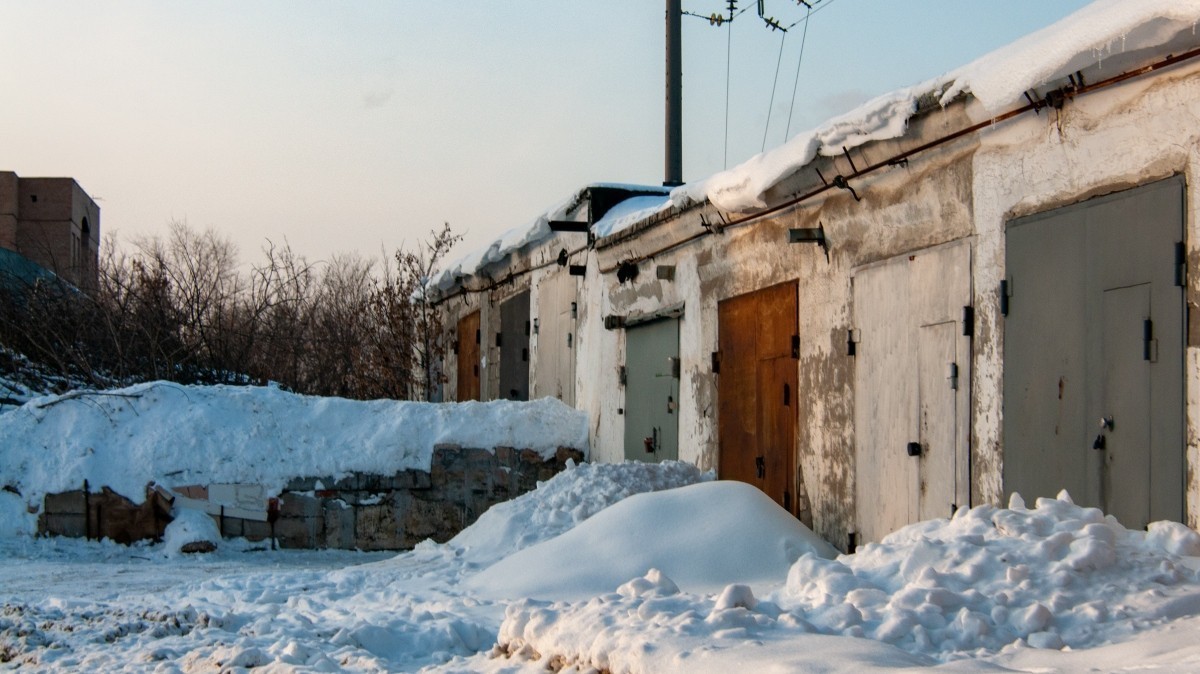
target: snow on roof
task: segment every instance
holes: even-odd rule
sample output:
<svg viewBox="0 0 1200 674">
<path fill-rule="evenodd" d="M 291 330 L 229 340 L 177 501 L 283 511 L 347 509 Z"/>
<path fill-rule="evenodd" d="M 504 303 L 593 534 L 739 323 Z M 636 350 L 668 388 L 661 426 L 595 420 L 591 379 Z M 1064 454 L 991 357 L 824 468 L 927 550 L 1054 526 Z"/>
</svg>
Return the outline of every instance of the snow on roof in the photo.
<svg viewBox="0 0 1200 674">
<path fill-rule="evenodd" d="M 0 414 L 0 487 L 13 487 L 30 503 L 39 503 L 43 494 L 78 489 L 86 479 L 94 490 L 104 486 L 139 502 L 149 481 L 169 486 L 220 483 L 253 483 L 276 493 L 293 477 L 337 477 L 354 471 L 386 475 L 406 469 L 429 470 L 434 444 L 448 443 L 477 448 L 510 447 L 529 448 L 551 457 L 559 445 L 587 450 L 587 415 L 551 398 L 524 403 L 504 401 L 433 404 L 384 400 L 364 401 L 296 395 L 274 387 L 184 386 L 166 382 L 154 382 L 112 391 L 78 393 L 34 399 L 18 409 Z"/>
<path fill-rule="evenodd" d="M 631 197 L 621 202 L 612 208 L 599 220 L 593 224 L 592 230 L 598 239 L 618 233 L 655 214 L 669 206 L 670 199 L 668 194 Z"/>
<path fill-rule="evenodd" d="M 1098 0 L 1063 19 L 944 75 L 914 86 L 886 93 L 809 131 L 799 133 L 780 146 L 753 157 L 738 166 L 671 190 L 669 199 L 655 204 L 650 197 L 639 197 L 620 212 L 602 218 L 594 230 L 601 237 L 620 232 L 670 207 L 682 208 L 706 201 L 726 211 L 743 212 L 767 207 L 763 196 L 770 188 L 820 156 L 834 156 L 870 142 L 898 138 L 906 132 L 909 120 L 917 113 L 917 101 L 927 95 L 939 95 L 943 106 L 964 92 L 973 95 L 988 112 L 995 113 L 1022 100 L 1025 91 L 1092 66 L 1119 68 L 1142 50 L 1157 50 L 1187 35 L 1193 44 L 1200 19 L 1200 0 Z M 432 279 L 430 285 L 442 291 L 520 249 L 550 237 L 549 220 L 568 219 L 582 203 L 590 187 L 608 187 L 642 192 L 659 189 L 613 183 L 599 183 L 586 187 L 526 225 L 509 230 L 490 245 L 470 253 L 448 265 Z"/>
<path fill-rule="evenodd" d="M 833 156 L 872 141 L 898 138 L 906 132 L 908 120 L 916 113 L 916 101 L 924 95 L 940 93 L 943 106 L 961 93 L 971 93 L 989 113 L 996 113 L 1022 100 L 1025 91 L 1092 66 L 1103 67 L 1106 61 L 1120 63 L 1139 51 L 1160 49 L 1182 36 L 1196 43 L 1196 26 L 1200 19 L 1200 0 L 1098 0 L 1062 20 L 992 52 L 967 65 L 919 85 L 885 94 L 812 130 L 798 134 L 779 147 L 753 157 L 736 167 L 674 189 L 670 200 L 676 207 L 707 201 L 724 210 L 739 212 L 767 207 L 762 195 L 770 188 L 819 156 Z"/>
<path fill-rule="evenodd" d="M 429 283 L 432 288 L 444 291 L 450 289 L 459 280 L 473 276 L 489 265 L 503 260 L 509 255 L 530 245 L 539 243 L 551 237 L 550 221 L 576 219 L 578 208 L 585 204 L 591 189 L 623 190 L 633 193 L 661 192 L 665 196 L 669 192 L 668 188 L 621 183 L 592 183 L 580 189 L 527 224 L 509 229 L 488 245 L 470 252 L 445 266 L 433 276 Z"/>
</svg>

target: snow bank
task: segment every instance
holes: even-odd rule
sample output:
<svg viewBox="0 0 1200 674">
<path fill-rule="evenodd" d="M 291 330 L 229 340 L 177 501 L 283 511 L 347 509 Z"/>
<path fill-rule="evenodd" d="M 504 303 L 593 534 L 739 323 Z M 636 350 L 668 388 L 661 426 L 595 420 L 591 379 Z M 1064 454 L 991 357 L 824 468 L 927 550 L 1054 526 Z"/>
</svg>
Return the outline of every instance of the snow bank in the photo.
<svg viewBox="0 0 1200 674">
<path fill-rule="evenodd" d="M 715 591 L 730 583 L 748 584 L 777 581 L 802 554 L 832 557 L 836 551 L 755 487 L 739 482 L 721 481 L 632 496 L 608 508 L 561 535 L 512 554 L 472 578 L 466 585 L 486 597 L 580 598 L 607 593 L 654 567 L 693 591 Z"/>
<path fill-rule="evenodd" d="M 163 538 L 163 546 L 168 555 L 175 555 L 181 553 L 184 545 L 204 541 L 219 547 L 223 539 L 214 519 L 203 511 L 190 509 L 175 509 L 174 518 L 166 528 Z"/>
<path fill-rule="evenodd" d="M 363 401 L 295 395 L 274 387 L 184 386 L 157 381 L 120 390 L 39 398 L 0 416 L 0 485 L 15 488 L 28 503 L 40 503 L 43 494 L 78 489 L 86 479 L 94 489 L 104 485 L 132 499 L 140 500 L 149 481 L 170 485 L 225 483 L 256 483 L 277 494 L 291 477 L 337 477 L 354 472 L 390 474 L 406 469 L 429 470 L 434 444 L 450 443 L 479 448 L 502 446 L 533 449 L 548 458 L 561 446 L 587 450 L 587 416 L 552 398 L 520 403 L 505 401 L 434 404 L 383 400 Z"/>
<path fill-rule="evenodd" d="M 836 635 L 869 639 L 911 654 L 916 659 L 897 662 L 913 665 L 992 656 L 1021 648 L 1084 649 L 1119 640 L 1167 621 L 1200 614 L 1200 586 L 1190 558 L 1182 558 L 1174 551 L 1195 550 L 1200 538 L 1181 525 L 1158 523 L 1147 532 L 1127 530 L 1098 510 L 1074 506 L 1064 492 L 1059 499 L 1039 499 L 1035 509 L 1027 509 L 1016 499 L 1009 510 L 986 506 L 960 510 L 952 520 L 933 520 L 906 527 L 854 554 L 831 559 L 805 554 L 788 570 L 785 584 L 759 599 L 746 588 L 731 586 L 719 595 L 691 595 L 673 590 L 673 575 L 648 574 L 643 582 L 584 603 L 524 601 L 509 608 L 498 641 L 508 653 L 537 653 L 586 666 L 625 671 L 662 671 L 661 653 L 688 653 L 702 645 L 711 653 L 686 665 L 689 672 L 729 671 L 746 665 L 745 641 L 766 645 L 757 652 L 764 665 L 773 645 L 786 640 L 801 648 L 809 635 Z M 693 525 L 691 536 L 705 536 Z"/>
<path fill-rule="evenodd" d="M 961 93 L 970 93 L 993 115 L 1024 101 L 1023 92 L 1109 60 L 1113 76 L 1136 62 L 1138 52 L 1163 48 L 1180 40 L 1195 47 L 1195 28 L 1200 19 L 1200 0 L 1098 0 L 1056 23 L 986 55 L 968 65 L 921 84 L 881 96 L 810 131 L 799 133 L 781 146 L 754 157 L 740 165 L 700 181 L 677 187 L 671 194 L 671 203 L 678 207 L 707 200 L 722 210 L 744 212 L 768 206 L 763 197 L 767 190 L 812 161 L 817 156 L 834 156 L 869 142 L 897 138 L 905 133 L 909 119 L 916 111 L 916 100 L 927 94 L 940 94 L 943 106 Z"/>
<path fill-rule="evenodd" d="M 459 550 L 464 559 L 479 566 L 487 566 L 518 551 L 562 534 L 606 508 L 632 495 L 675 488 L 713 479 L 713 473 L 703 473 L 692 464 L 674 461 L 657 464 L 627 462 L 619 464 L 588 464 L 572 465 L 549 480 L 538 484 L 536 489 L 512 500 L 491 507 L 474 523 L 451 540 L 448 545 Z"/>
</svg>

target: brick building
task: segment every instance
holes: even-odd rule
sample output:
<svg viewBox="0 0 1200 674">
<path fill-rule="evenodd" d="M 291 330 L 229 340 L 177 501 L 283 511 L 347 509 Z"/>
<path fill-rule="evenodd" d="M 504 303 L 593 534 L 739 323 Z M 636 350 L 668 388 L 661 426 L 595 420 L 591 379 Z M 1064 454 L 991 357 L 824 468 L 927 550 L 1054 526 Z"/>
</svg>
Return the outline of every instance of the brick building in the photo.
<svg viewBox="0 0 1200 674">
<path fill-rule="evenodd" d="M 15 252 L 84 290 L 96 287 L 100 236 L 100 210 L 94 200 L 71 178 L 23 178 L 11 171 L 0 171 L 0 248 Z"/>
</svg>

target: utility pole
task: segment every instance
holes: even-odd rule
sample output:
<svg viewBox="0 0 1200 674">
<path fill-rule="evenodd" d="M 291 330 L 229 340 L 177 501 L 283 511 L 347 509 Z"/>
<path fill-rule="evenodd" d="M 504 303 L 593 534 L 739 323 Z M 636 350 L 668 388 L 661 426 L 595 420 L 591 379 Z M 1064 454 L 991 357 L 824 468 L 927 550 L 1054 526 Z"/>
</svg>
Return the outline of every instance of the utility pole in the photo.
<svg viewBox="0 0 1200 674">
<path fill-rule="evenodd" d="M 682 185 L 682 136 L 681 91 L 682 87 L 681 20 L 681 0 L 666 0 L 666 75 L 665 98 L 665 157 L 664 186 L 673 186 Z"/>
</svg>

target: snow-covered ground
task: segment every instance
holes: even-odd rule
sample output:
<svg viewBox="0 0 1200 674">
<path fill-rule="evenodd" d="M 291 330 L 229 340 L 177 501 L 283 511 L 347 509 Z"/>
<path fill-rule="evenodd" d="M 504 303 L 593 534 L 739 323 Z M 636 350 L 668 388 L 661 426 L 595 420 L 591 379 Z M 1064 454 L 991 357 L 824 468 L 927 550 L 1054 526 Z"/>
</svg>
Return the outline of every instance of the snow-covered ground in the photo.
<svg viewBox="0 0 1200 674">
<path fill-rule="evenodd" d="M 400 556 L 337 552 L 274 551 L 242 542 L 224 542 L 212 556 L 179 555 L 170 545 L 121 546 L 105 543 L 11 537 L 0 542 L 0 661 L 44 671 L 346 671 L 537 672 L 559 667 L 583 672 L 873 671 L 906 668 L 967 672 L 1024 671 L 1194 671 L 1200 667 L 1200 577 L 1200 536 L 1180 524 L 1158 523 L 1147 532 L 1129 531 L 1094 509 L 1075 506 L 1065 494 L 1027 507 L 1016 498 L 1008 509 L 983 506 L 903 529 L 855 554 L 839 556 L 757 491 L 739 483 L 714 482 L 691 465 L 576 465 L 516 500 L 497 506 L 447 545 L 427 542 Z"/>
</svg>

